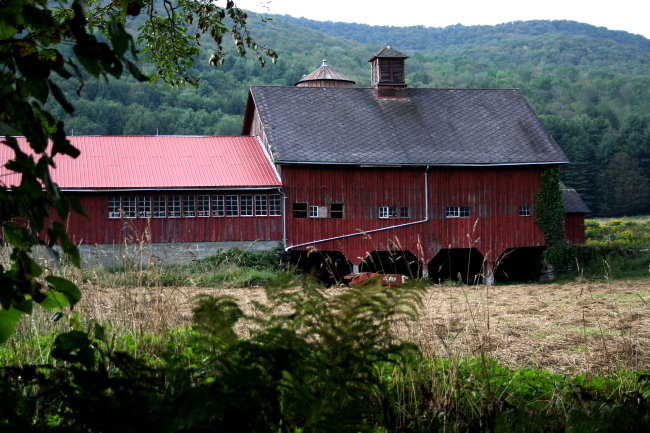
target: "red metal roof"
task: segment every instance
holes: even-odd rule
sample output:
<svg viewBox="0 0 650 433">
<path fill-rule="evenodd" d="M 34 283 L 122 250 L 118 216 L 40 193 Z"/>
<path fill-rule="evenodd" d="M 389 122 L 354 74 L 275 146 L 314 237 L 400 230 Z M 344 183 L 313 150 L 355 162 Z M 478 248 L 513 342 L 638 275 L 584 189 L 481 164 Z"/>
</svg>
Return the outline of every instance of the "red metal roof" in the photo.
<svg viewBox="0 0 650 433">
<path fill-rule="evenodd" d="M 53 178 L 62 189 L 126 189 L 151 188 L 155 189 L 180 188 L 215 188 L 277 187 L 281 186 L 278 176 L 256 137 L 238 136 L 232 137 L 160 136 L 69 136 L 70 142 L 81 151 L 81 155 L 75 159 L 65 156 L 57 156 L 55 160 L 57 168 L 53 170 Z M 19 176 L 4 168 L 4 163 L 15 155 L 9 147 L 0 143 L 0 182 L 8 186 L 17 185 L 20 181 Z M 17 137 L 22 149 L 28 146 L 24 137 Z"/>
</svg>

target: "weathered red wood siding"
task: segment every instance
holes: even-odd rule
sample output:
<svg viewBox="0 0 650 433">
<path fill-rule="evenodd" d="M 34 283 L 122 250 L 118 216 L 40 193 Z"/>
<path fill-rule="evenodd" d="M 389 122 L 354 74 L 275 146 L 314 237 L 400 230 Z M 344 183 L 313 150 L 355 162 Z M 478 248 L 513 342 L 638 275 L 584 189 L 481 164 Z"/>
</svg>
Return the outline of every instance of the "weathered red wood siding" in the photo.
<svg viewBox="0 0 650 433">
<path fill-rule="evenodd" d="M 566 214 L 565 217 L 565 237 L 568 242 L 575 244 L 584 244 L 585 240 L 585 218 L 584 214 Z"/>
<path fill-rule="evenodd" d="M 539 185 L 542 167 L 466 168 L 432 168 L 428 171 L 429 203 L 429 221 L 422 223 L 361 236 L 356 236 L 313 244 L 320 251 L 341 251 L 352 263 L 357 263 L 371 251 L 394 248 L 409 250 L 426 262 L 430 260 L 443 248 L 477 248 L 489 261 L 493 261 L 508 248 L 545 245 L 543 235 L 534 220 L 534 216 L 519 216 L 518 207 L 525 204 L 534 210 L 534 197 Z M 348 168 L 284 166 L 281 172 L 287 200 L 287 237 L 289 246 L 298 245 L 316 240 L 367 231 L 396 224 L 414 222 L 425 218 L 424 168 Z M 333 203 L 344 203 L 344 218 L 294 218 L 291 213 L 293 202 L 306 202 L 310 205 L 324 206 Z M 378 219 L 378 207 L 383 206 L 410 206 L 411 218 Z M 469 218 L 445 218 L 446 206 L 470 206 Z M 309 249 L 305 245 L 297 249 Z"/>
<path fill-rule="evenodd" d="M 282 240 L 282 216 L 195 217 L 161 218 L 128 218 L 108 219 L 108 197 L 117 193 L 76 193 L 75 195 L 80 201 L 87 217 L 72 214 L 65 223 L 71 239 L 76 243 L 95 244 L 105 244 L 129 242 L 135 242 L 145 239 L 149 242 L 214 242 L 233 241 Z M 265 192 L 269 194 L 277 194 L 277 190 Z M 238 191 L 229 192 L 220 194 L 238 194 Z M 239 192 L 239 194 L 255 194 L 250 192 Z M 179 195 L 179 193 L 171 193 L 167 195 Z M 203 194 L 214 194 L 213 191 Z M 124 193 L 133 195 L 138 193 Z"/>
</svg>

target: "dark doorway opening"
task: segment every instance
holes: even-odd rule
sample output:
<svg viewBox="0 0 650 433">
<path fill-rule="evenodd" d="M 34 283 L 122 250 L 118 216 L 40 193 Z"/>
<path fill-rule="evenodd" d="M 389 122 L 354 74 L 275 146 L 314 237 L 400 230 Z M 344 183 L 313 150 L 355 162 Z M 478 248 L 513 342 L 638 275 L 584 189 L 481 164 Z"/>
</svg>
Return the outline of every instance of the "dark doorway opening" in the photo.
<svg viewBox="0 0 650 433">
<path fill-rule="evenodd" d="M 526 282 L 539 280 L 542 269 L 542 260 L 544 247 L 525 247 L 521 248 L 508 249 L 500 256 L 495 264 L 496 268 L 494 273 L 496 282 Z"/>
<path fill-rule="evenodd" d="M 482 282 L 483 267 L 484 261 L 483 257 L 478 250 L 473 248 L 469 249 L 453 248 L 451 249 L 442 249 L 438 253 L 431 261 L 428 266 L 429 276 L 432 280 L 438 283 L 445 281 L 461 281 L 467 284 L 478 284 Z"/>
<path fill-rule="evenodd" d="M 289 260 L 290 264 L 296 266 L 297 270 L 303 274 L 312 276 L 327 285 L 332 285 L 337 284 L 343 281 L 342 277 L 351 273 L 352 269 L 351 263 L 347 259 L 340 251 L 302 251 L 290 250 L 290 255 Z"/>
<path fill-rule="evenodd" d="M 407 276 L 412 279 L 420 278 L 422 275 L 422 267 L 421 263 L 414 254 L 409 251 L 372 251 L 362 262 L 359 268 L 360 272 L 371 272 L 387 274 L 402 274 Z"/>
</svg>

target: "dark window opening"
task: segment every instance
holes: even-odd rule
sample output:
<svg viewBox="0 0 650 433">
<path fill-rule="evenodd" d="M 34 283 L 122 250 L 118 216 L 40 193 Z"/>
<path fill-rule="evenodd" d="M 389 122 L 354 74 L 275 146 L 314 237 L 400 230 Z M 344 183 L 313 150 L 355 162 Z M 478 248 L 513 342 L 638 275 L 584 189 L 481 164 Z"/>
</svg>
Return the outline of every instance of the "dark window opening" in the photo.
<svg viewBox="0 0 650 433">
<path fill-rule="evenodd" d="M 332 203 L 330 206 L 330 217 L 332 218 L 336 218 L 340 219 L 343 218 L 343 206 L 345 206 L 341 203 Z"/>
<path fill-rule="evenodd" d="M 293 203 L 293 207 L 292 212 L 294 218 L 307 218 L 308 214 L 308 204 L 306 203 Z"/>
</svg>

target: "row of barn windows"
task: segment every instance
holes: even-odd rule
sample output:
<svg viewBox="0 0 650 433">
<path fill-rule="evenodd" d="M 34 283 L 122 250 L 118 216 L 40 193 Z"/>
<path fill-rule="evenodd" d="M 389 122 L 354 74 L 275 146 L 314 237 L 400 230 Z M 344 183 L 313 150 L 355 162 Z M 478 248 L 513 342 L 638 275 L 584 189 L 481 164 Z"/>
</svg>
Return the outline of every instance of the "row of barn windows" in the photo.
<svg viewBox="0 0 650 433">
<path fill-rule="evenodd" d="M 108 196 L 108 218 L 156 218 L 207 217 L 265 216 L 281 216 L 281 198 L 279 194 L 268 195 L 264 194 L 231 194 L 229 195 L 209 195 L 135 196 Z"/>
<path fill-rule="evenodd" d="M 298 202 L 293 204 L 292 214 L 294 218 L 328 218 L 343 218 L 343 204 L 330 204 L 329 211 L 327 206 L 310 205 Z M 378 211 L 378 218 L 382 219 L 395 218 L 411 218 L 410 208 L 406 206 L 379 206 Z M 449 206 L 445 208 L 445 218 L 466 218 L 470 216 L 470 207 L 466 206 Z M 518 216 L 531 216 L 532 212 L 530 206 L 526 205 L 519 205 L 518 210 Z"/>
</svg>

